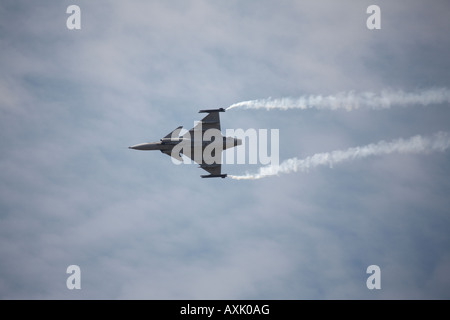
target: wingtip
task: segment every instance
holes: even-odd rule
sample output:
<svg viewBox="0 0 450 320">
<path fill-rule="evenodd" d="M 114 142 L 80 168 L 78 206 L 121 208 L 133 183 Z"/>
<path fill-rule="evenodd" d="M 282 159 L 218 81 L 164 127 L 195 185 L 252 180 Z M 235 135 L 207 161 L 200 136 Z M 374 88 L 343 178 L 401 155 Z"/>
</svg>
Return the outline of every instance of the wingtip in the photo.
<svg viewBox="0 0 450 320">
<path fill-rule="evenodd" d="M 223 108 L 219 108 L 217 109 L 203 109 L 199 111 L 199 113 L 203 113 L 218 112 L 224 112 L 227 110 Z"/>
<path fill-rule="evenodd" d="M 225 174 L 211 174 L 207 175 L 201 175 L 201 178 L 225 178 L 229 175 Z"/>
</svg>

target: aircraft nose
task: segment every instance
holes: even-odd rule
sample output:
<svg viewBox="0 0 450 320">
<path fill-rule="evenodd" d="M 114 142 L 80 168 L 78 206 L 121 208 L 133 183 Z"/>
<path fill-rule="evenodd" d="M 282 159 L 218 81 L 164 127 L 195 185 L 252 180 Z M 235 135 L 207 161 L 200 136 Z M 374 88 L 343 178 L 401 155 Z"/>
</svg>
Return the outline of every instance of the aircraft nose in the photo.
<svg viewBox="0 0 450 320">
<path fill-rule="evenodd" d="M 141 143 L 143 144 L 139 144 L 132 146 L 130 146 L 129 149 L 140 150 L 158 150 L 159 144 L 157 143 Z"/>
<path fill-rule="evenodd" d="M 148 144 L 139 144 L 132 146 L 128 147 L 129 149 L 140 150 L 146 150 L 148 148 Z"/>
</svg>

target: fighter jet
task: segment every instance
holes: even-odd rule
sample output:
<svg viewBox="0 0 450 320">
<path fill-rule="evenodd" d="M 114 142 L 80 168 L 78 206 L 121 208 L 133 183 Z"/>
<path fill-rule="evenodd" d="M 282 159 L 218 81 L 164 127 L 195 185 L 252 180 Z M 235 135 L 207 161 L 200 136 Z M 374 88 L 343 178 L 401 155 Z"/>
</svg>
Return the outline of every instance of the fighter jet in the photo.
<svg viewBox="0 0 450 320">
<path fill-rule="evenodd" d="M 201 166 L 198 167 L 207 171 L 209 175 L 201 175 L 202 178 L 214 178 L 218 177 L 225 178 L 227 174 L 221 174 L 221 165 L 222 151 L 242 144 L 242 140 L 234 137 L 226 137 L 221 134 L 221 129 L 219 112 L 225 112 L 224 108 L 216 109 L 200 110 L 199 113 L 209 113 L 191 129 L 182 136 L 180 136 L 182 126 L 178 127 L 157 142 L 153 142 L 140 144 L 129 147 L 130 149 L 141 150 L 158 150 L 180 161 L 183 161 L 181 154 L 185 155 Z"/>
</svg>

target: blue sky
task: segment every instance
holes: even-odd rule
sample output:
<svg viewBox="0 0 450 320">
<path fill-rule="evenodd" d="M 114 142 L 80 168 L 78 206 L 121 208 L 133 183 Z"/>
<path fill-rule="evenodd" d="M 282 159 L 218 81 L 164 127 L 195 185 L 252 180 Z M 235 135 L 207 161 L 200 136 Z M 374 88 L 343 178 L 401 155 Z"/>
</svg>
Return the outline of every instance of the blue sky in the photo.
<svg viewBox="0 0 450 320">
<path fill-rule="evenodd" d="M 252 181 L 225 179 L 201 179 L 202 170 L 193 165 L 174 165 L 165 154 L 127 150 L 127 146 L 159 139 L 181 124 L 189 129 L 199 117 L 197 110 L 230 106 L 236 102 L 257 99 L 389 90 L 412 92 L 430 88 L 450 88 L 448 1 L 399 1 L 126 1 L 41 1 L 7 1 L 0 3 L 0 257 L 0 299 L 435 299 L 450 298 L 449 152 L 381 155 L 312 170 Z M 424 106 L 394 107 L 388 110 L 230 110 L 222 114 L 222 128 L 280 129 L 280 160 L 414 136 L 450 130 L 450 112 L 448 103 Z M 366 29 L 366 8 L 373 3 L 381 7 L 381 30 Z M 81 290 L 66 289 L 66 268 L 73 264 L 81 266 Z M 66 29 L 67 9 L 72 3 L 81 7 L 81 30 Z M 374 264 L 381 268 L 381 290 L 366 289 L 367 267 Z M 223 172 L 236 175 L 257 171 L 259 165 L 224 165 Z"/>
</svg>

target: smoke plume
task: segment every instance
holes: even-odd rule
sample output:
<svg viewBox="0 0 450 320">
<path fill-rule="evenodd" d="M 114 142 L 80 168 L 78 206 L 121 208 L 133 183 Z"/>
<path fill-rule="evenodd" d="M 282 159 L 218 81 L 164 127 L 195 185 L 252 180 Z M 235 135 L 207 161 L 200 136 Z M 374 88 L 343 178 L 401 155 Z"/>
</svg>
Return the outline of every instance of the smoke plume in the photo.
<svg viewBox="0 0 450 320">
<path fill-rule="evenodd" d="M 348 150 L 338 150 L 330 152 L 318 153 L 303 159 L 292 158 L 284 161 L 279 165 L 275 166 L 270 165 L 260 168 L 258 173 L 254 174 L 248 174 L 240 176 L 228 175 L 230 177 L 237 180 L 246 179 L 260 179 L 265 177 L 301 171 L 306 172 L 313 168 L 323 165 L 327 165 L 331 167 L 336 164 L 347 161 L 365 158 L 370 156 L 383 155 L 394 153 L 398 153 L 405 154 L 409 153 L 416 154 L 428 153 L 436 151 L 446 151 L 450 146 L 450 134 L 446 132 L 439 132 L 430 137 L 423 137 L 419 135 L 406 139 L 397 139 L 390 142 L 381 141 L 377 143 L 346 149 Z"/>
<path fill-rule="evenodd" d="M 393 106 L 402 106 L 439 104 L 441 103 L 450 102 L 450 90 L 446 88 L 436 88 L 413 92 L 409 92 L 385 90 L 378 94 L 367 92 L 356 93 L 352 91 L 339 93 L 335 95 L 330 95 L 326 96 L 320 95 L 313 95 L 303 96 L 299 98 L 284 98 L 274 99 L 270 98 L 266 99 L 245 101 L 231 105 L 226 110 L 237 108 L 252 109 L 265 109 L 269 110 L 274 109 L 286 110 L 291 109 L 310 109 L 310 108 L 334 110 L 339 109 L 351 110 L 360 108 L 377 109 L 387 109 Z"/>
</svg>

